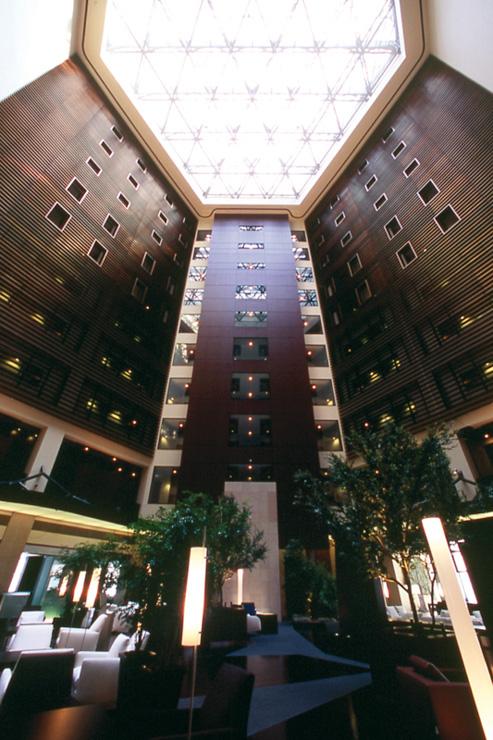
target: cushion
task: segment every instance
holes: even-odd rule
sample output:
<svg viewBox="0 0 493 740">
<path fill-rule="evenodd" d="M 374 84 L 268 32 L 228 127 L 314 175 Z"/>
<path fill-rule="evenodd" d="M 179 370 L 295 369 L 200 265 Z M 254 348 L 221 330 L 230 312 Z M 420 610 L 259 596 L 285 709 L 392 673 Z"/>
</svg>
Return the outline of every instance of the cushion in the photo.
<svg viewBox="0 0 493 740">
<path fill-rule="evenodd" d="M 122 634 L 118 634 L 114 640 L 108 652 L 108 657 L 118 657 L 120 653 L 126 651 L 129 645 L 130 638 Z"/>
<path fill-rule="evenodd" d="M 242 605 L 247 614 L 248 615 L 255 616 L 256 614 L 256 610 L 254 602 L 243 602 Z"/>
<path fill-rule="evenodd" d="M 409 661 L 416 673 L 432 680 L 448 682 L 449 680 L 438 667 L 425 659 L 413 655 L 409 657 Z"/>
</svg>

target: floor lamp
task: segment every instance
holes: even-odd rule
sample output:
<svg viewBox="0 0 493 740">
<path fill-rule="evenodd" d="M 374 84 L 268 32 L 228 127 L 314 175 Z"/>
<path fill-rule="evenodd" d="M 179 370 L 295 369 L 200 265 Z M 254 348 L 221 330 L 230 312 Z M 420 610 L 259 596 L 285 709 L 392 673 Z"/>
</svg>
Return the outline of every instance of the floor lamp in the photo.
<svg viewBox="0 0 493 740">
<path fill-rule="evenodd" d="M 463 595 L 459 579 L 450 551 L 448 543 L 441 520 L 436 517 L 422 519 L 422 524 L 445 598 L 460 652 L 486 740 L 493 740 L 493 687 L 488 668 Z"/>
<path fill-rule="evenodd" d="M 181 643 L 183 647 L 193 647 L 192 676 L 188 730 L 187 736 L 190 740 L 192 731 L 193 709 L 197 664 L 197 649 L 201 642 L 205 597 L 205 586 L 207 555 L 207 547 L 192 547 L 190 551 L 189 564 L 185 597 L 183 627 Z"/>
</svg>

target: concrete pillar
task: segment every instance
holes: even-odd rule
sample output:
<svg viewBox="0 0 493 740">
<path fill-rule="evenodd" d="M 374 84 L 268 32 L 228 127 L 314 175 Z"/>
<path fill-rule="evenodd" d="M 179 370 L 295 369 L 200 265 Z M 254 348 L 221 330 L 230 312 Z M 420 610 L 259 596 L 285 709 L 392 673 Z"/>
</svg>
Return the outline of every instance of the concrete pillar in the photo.
<svg viewBox="0 0 493 740">
<path fill-rule="evenodd" d="M 477 490 L 474 481 L 474 475 L 464 450 L 460 441 L 454 434 L 450 441 L 450 446 L 445 450 L 450 461 L 451 469 L 457 472 L 458 480 L 456 486 L 458 494 L 463 498 L 467 500 L 471 500 L 475 497 Z"/>
<path fill-rule="evenodd" d="M 26 476 L 36 475 L 42 471 L 47 475 L 50 475 L 64 438 L 64 432 L 57 428 L 50 426 L 41 431 L 36 444 L 32 452 L 26 467 Z M 41 492 L 45 490 L 48 481 L 43 476 L 26 482 L 26 487 L 31 490 Z"/>
<path fill-rule="evenodd" d="M 265 482 L 227 482 L 225 486 L 225 494 L 233 497 L 241 504 L 247 504 L 251 509 L 252 515 L 251 520 L 254 528 L 263 531 L 267 549 L 267 553 L 265 559 L 257 564 L 252 571 L 244 571 L 243 580 L 243 600 L 247 602 L 254 602 L 258 610 L 276 612 L 281 618 L 281 599 L 279 553 L 277 503 L 276 484 Z M 238 591 L 238 582 L 236 576 L 227 582 L 223 590 L 223 595 L 225 602 L 236 602 Z"/>
<path fill-rule="evenodd" d="M 35 520 L 35 518 L 26 514 L 14 513 L 11 517 L 7 526 L 0 544 L 0 594 L 7 591 L 10 584 L 20 557 L 24 549 Z"/>
<path fill-rule="evenodd" d="M 140 506 L 145 506 L 148 500 L 154 467 L 154 464 L 149 466 L 142 469 L 142 470 L 137 498 L 137 501 Z"/>
</svg>

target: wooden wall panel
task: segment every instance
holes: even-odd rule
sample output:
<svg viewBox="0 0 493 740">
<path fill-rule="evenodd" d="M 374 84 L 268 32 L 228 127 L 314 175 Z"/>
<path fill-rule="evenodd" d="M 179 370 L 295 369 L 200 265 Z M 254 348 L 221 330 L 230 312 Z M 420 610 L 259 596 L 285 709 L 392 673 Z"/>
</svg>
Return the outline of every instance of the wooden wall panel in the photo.
<svg viewBox="0 0 493 740">
<path fill-rule="evenodd" d="M 7 394 L 144 451 L 153 450 L 164 386 L 188 260 L 196 226 L 192 212 L 142 154 L 136 142 L 77 63 L 69 60 L 0 104 L 0 389 Z M 56 201 L 72 215 L 62 232 L 45 217 Z M 95 239 L 109 251 L 101 267 L 86 255 Z M 65 189 L 75 176 L 89 192 L 79 203 Z M 101 226 L 108 213 L 121 225 L 114 239 Z M 144 301 L 136 300 L 131 294 L 136 277 L 148 288 Z M 152 276 L 140 265 L 146 251 L 156 260 Z M 98 177 L 85 161 L 91 156 L 103 170 Z M 117 197 L 121 190 L 131 205 L 126 210 Z M 113 151 L 111 158 L 100 146 L 103 139 Z M 151 237 L 154 229 L 163 237 L 160 245 Z M 136 190 L 128 180 L 129 174 L 140 184 Z M 112 130 L 114 125 L 123 136 L 122 142 Z M 166 225 L 158 216 L 160 210 L 167 216 Z M 137 159 L 143 160 L 147 171 L 140 169 Z"/>
<path fill-rule="evenodd" d="M 383 423 L 392 416 L 420 430 L 433 421 L 453 418 L 493 400 L 493 346 L 493 239 L 492 147 L 493 111 L 491 95 L 434 58 L 430 58 L 357 158 L 307 220 L 308 234 L 328 327 L 342 414 L 346 427 Z M 450 204 L 462 219 L 443 235 L 433 218 Z M 395 253 L 410 240 L 418 257 L 403 270 Z M 431 178 L 440 192 L 425 206 L 416 194 Z M 373 296 L 361 306 L 355 298 L 355 289 L 367 279 Z M 395 214 L 403 228 L 391 241 L 387 237 L 384 226 Z M 363 267 L 352 277 L 346 264 L 357 252 Z M 403 171 L 415 157 L 421 163 L 407 179 Z M 340 245 L 341 236 L 350 229 L 354 237 L 344 248 Z M 384 192 L 388 201 L 377 211 L 372 204 Z M 401 140 L 407 145 L 396 159 L 391 154 Z M 364 185 L 374 173 L 379 180 L 368 192 Z M 340 211 L 347 213 L 339 228 L 333 221 Z M 391 126 L 395 130 L 385 144 L 381 138 Z M 340 200 L 333 208 L 329 207 L 337 194 Z M 391 370 L 389 356 L 398 359 Z M 357 173 L 365 159 L 369 165 Z"/>
</svg>

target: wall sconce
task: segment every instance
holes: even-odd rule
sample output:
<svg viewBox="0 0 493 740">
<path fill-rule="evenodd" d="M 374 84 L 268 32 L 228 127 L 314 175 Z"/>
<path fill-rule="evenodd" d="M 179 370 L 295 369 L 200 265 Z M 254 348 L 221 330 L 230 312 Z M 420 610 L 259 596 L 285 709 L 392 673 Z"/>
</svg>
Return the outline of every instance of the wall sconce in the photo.
<svg viewBox="0 0 493 740">
<path fill-rule="evenodd" d="M 461 585 L 457 574 L 441 520 L 436 517 L 422 519 L 422 523 L 425 534 L 445 598 L 460 652 L 486 740 L 493 740 L 493 686 L 487 665 L 479 642 L 461 589 Z"/>
</svg>

